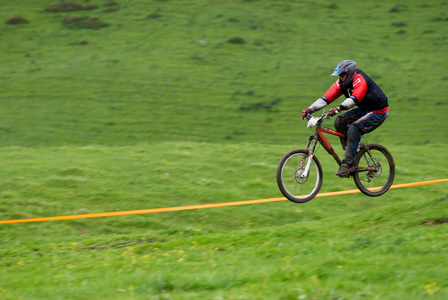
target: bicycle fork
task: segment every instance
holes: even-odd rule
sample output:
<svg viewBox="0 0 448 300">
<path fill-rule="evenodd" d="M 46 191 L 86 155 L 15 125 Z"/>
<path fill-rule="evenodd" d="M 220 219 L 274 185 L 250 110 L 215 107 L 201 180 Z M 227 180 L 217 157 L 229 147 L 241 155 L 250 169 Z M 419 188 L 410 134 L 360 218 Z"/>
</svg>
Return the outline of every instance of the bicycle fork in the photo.
<svg viewBox="0 0 448 300">
<path fill-rule="evenodd" d="M 311 135 L 308 141 L 306 149 L 308 150 L 308 156 L 302 158 L 300 165 L 300 168 L 303 168 L 304 163 L 306 162 L 306 165 L 304 170 L 300 176 L 302 178 L 307 178 L 309 174 L 309 170 L 311 165 L 311 163 L 314 157 L 314 151 L 316 147 L 317 143 L 317 139 L 316 139 L 312 136 Z M 309 147 L 313 138 L 315 140 L 311 149 Z M 307 161 L 306 161 L 307 158 L 309 159 Z"/>
</svg>

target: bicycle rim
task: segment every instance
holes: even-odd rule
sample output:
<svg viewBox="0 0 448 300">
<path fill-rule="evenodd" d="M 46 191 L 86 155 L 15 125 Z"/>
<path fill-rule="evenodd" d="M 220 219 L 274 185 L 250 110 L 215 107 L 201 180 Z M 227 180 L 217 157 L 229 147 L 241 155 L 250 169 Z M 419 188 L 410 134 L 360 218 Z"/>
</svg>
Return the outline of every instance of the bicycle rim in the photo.
<svg viewBox="0 0 448 300">
<path fill-rule="evenodd" d="M 388 150 L 382 146 L 378 145 L 369 145 L 369 150 L 368 152 L 361 150 L 357 157 L 356 164 L 359 167 L 376 167 L 375 171 L 370 171 L 355 173 L 353 177 L 356 185 L 364 194 L 374 197 L 382 195 L 388 191 L 393 182 L 395 174 L 395 165 L 392 156 Z"/>
<path fill-rule="evenodd" d="M 283 195 L 291 201 L 301 203 L 311 200 L 319 191 L 322 184 L 322 170 L 319 161 L 314 157 L 312 158 L 308 174 L 304 177 L 305 166 L 310 158 L 306 150 L 299 149 L 290 152 L 284 156 L 280 163 L 277 173 L 277 179 L 279 187 Z"/>
</svg>

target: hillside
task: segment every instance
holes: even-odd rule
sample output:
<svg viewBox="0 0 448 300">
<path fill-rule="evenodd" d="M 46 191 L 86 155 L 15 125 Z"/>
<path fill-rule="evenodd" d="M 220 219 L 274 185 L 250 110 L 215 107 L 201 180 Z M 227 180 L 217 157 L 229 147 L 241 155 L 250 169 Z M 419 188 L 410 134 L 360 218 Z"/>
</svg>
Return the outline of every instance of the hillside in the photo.
<svg viewBox="0 0 448 300">
<path fill-rule="evenodd" d="M 369 2 L 230 0 L 79 1 L 69 5 L 77 11 L 51 12 L 61 1 L 3 0 L 0 9 L 0 163 L 0 221 L 18 219 L 133 210 L 281 197 L 274 178 L 277 164 L 286 151 L 303 147 L 310 132 L 299 118 L 300 111 L 322 95 L 335 80 L 330 74 L 340 59 L 352 59 L 379 84 L 389 97 L 391 112 L 382 129 L 367 136 L 368 142 L 384 144 L 392 153 L 397 166 L 395 184 L 447 178 L 448 162 L 446 148 L 448 143 L 446 86 L 448 5 L 447 1 L 381 1 Z M 0 224 L 0 299 L 395 299 L 448 299 L 448 279 L 446 271 L 448 191 L 447 182 L 392 190 L 377 199 L 358 194 L 317 198 L 301 206 L 288 201 L 251 205 L 126 216 L 17 224 Z M 356 189 L 353 180 L 334 177 L 337 166 L 322 148 L 317 153 L 324 170 L 323 192 Z"/>
<path fill-rule="evenodd" d="M 447 132 L 435 130 L 434 126 L 446 123 L 444 116 L 448 111 L 446 96 L 446 4 L 440 1 L 416 2 L 409 1 L 362 3 L 351 1 L 336 4 L 330 1 L 296 2 L 286 1 L 136 1 L 121 3 L 110 13 L 100 0 L 88 2 L 98 5 L 97 9 L 56 13 L 43 10 L 52 2 L 31 1 L 24 7 L 11 0 L 3 2 L 0 17 L 3 21 L 18 14 L 30 21 L 22 25 L 2 24 L 0 49 L 3 55 L 0 60 L 2 86 L 0 116 L 2 120 L 1 145 L 35 146 L 107 144 L 118 145 L 172 141 L 240 142 L 244 141 L 281 144 L 295 143 L 305 130 L 297 118 L 300 111 L 325 92 L 334 81 L 329 75 L 340 60 L 351 59 L 376 80 L 390 98 L 391 111 L 388 121 L 375 136 L 379 142 L 392 141 L 397 144 L 447 143 Z M 109 26 L 93 29 L 72 29 L 63 27 L 61 19 L 78 16 L 97 17 Z M 228 43 L 233 38 L 240 38 L 242 43 Z"/>
</svg>

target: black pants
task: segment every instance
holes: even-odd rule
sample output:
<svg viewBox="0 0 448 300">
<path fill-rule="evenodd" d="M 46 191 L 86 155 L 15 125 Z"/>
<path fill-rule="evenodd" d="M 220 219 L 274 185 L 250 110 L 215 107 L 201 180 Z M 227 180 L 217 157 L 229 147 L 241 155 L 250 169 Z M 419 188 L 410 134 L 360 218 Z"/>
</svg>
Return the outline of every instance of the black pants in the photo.
<svg viewBox="0 0 448 300">
<path fill-rule="evenodd" d="M 368 112 L 363 112 L 358 108 L 354 108 L 338 116 L 335 121 L 335 129 L 339 132 L 345 134 L 347 138 L 341 138 L 341 142 L 342 146 L 345 151 L 343 162 L 352 165 L 361 139 L 363 135 L 371 132 L 377 128 L 383 123 L 387 116 L 387 112 L 383 114 Z"/>
</svg>

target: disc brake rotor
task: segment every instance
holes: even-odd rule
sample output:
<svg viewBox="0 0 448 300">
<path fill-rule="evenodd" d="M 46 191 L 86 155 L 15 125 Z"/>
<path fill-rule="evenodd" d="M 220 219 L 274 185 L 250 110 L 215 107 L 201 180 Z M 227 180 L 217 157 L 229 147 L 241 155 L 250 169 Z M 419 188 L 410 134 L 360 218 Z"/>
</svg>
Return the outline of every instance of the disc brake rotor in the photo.
<svg viewBox="0 0 448 300">
<path fill-rule="evenodd" d="M 308 181 L 308 176 L 304 177 L 300 176 L 303 174 L 304 168 L 300 168 L 295 172 L 295 176 L 294 176 L 297 183 L 302 184 L 303 184 Z"/>
<path fill-rule="evenodd" d="M 376 165 L 376 170 L 374 171 L 369 171 L 369 176 L 373 178 L 374 177 L 380 177 L 382 174 L 382 169 L 381 165 L 377 164 L 379 165 Z"/>
</svg>

